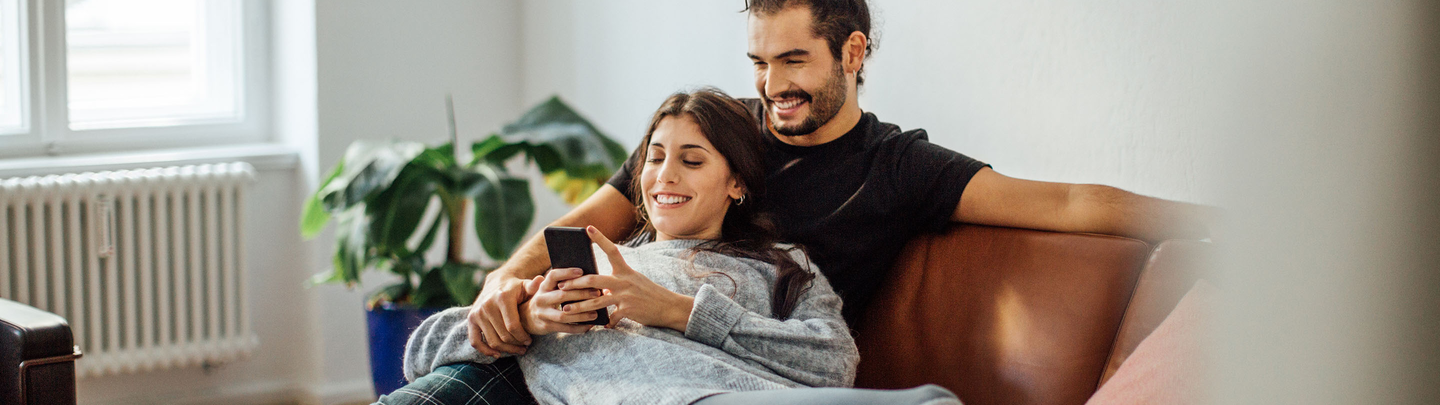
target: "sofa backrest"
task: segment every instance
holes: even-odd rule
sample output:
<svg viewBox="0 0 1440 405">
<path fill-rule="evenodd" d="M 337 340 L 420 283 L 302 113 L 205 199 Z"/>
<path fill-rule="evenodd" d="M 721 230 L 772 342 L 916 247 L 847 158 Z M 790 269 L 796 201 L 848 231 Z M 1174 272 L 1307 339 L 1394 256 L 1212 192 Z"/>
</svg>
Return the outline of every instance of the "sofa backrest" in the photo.
<svg viewBox="0 0 1440 405">
<path fill-rule="evenodd" d="M 1139 278 L 1134 292 L 1126 311 L 1099 385 L 1108 381 L 1141 342 L 1165 320 L 1178 303 L 1200 278 L 1212 255 L 1213 248 L 1210 243 L 1190 240 L 1168 240 L 1155 248 Z"/>
<path fill-rule="evenodd" d="M 1150 248 L 1142 241 L 1099 235 L 1059 233 L 957 224 L 940 234 L 922 236 L 909 244 L 868 309 L 854 326 L 861 355 L 856 386 L 871 388 L 906 388 L 930 382 L 955 392 L 966 405 L 1005 404 L 1083 404 L 1095 390 L 1111 352 L 1126 307 Z"/>
</svg>

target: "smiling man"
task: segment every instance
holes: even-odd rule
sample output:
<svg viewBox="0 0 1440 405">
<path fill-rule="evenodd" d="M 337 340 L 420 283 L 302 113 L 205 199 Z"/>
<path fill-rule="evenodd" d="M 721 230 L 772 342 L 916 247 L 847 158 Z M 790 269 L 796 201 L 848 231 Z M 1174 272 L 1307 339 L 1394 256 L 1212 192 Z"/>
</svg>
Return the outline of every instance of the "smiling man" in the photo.
<svg viewBox="0 0 1440 405">
<path fill-rule="evenodd" d="M 921 232 L 939 230 L 955 222 L 1067 232 L 1088 232 L 1127 236 L 1151 241 L 1205 235 L 1211 208 L 1141 196 L 1112 187 L 1032 181 L 1003 176 L 977 160 L 929 142 L 925 130 L 904 130 L 860 109 L 857 94 L 864 81 L 864 63 L 872 52 L 870 11 L 864 0 L 749 0 L 748 5 L 748 57 L 753 63 L 758 99 L 744 100 L 769 135 L 767 151 L 769 210 L 786 240 L 804 245 L 844 301 L 844 318 L 854 324 L 905 243 Z M 470 342 L 483 354 L 497 357 L 503 352 L 521 354 L 530 341 L 515 309 L 533 293 L 525 291 L 525 281 L 549 268 L 543 237 L 537 236 L 520 249 L 505 265 L 487 277 L 484 290 L 469 313 Z M 596 227 L 611 239 L 624 239 L 635 228 L 635 210 L 627 193 L 633 156 L 625 167 L 589 199 L 551 225 Z M 484 369 L 467 368 L 467 385 L 516 387 L 523 393 L 523 376 L 501 361 Z M 491 403 L 525 399 L 501 393 L 481 393 Z M 445 386 L 441 378 L 416 383 Z"/>
</svg>

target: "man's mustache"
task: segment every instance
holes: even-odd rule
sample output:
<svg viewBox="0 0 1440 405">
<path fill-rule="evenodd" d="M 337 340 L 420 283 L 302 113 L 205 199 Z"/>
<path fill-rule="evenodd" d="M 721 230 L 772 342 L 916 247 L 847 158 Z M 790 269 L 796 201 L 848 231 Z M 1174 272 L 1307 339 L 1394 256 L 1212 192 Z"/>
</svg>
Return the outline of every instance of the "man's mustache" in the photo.
<svg viewBox="0 0 1440 405">
<path fill-rule="evenodd" d="M 799 98 L 806 102 L 810 102 L 812 100 L 812 96 L 807 92 L 800 90 L 790 90 L 778 94 L 773 97 L 768 97 L 765 99 L 768 104 L 773 104 L 775 98 Z"/>
</svg>

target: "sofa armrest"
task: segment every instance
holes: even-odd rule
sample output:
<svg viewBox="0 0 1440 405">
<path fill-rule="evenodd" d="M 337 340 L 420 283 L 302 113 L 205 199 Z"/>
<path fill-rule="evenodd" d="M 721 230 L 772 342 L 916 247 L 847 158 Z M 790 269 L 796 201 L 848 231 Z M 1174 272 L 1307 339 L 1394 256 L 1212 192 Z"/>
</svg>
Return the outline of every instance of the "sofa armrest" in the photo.
<svg viewBox="0 0 1440 405">
<path fill-rule="evenodd" d="M 1097 388 L 1109 380 L 1142 341 L 1161 324 L 1182 298 L 1200 278 L 1202 269 L 1208 264 L 1214 250 L 1210 243 L 1190 240 L 1170 240 L 1161 243 L 1153 252 L 1140 276 L 1130 302 L 1126 310 L 1109 359 Z"/>
<path fill-rule="evenodd" d="M 0 403 L 36 405 L 43 404 L 72 404 L 76 403 L 74 360 L 79 357 L 79 351 L 73 344 L 73 336 L 65 318 L 15 301 L 0 299 Z"/>
</svg>

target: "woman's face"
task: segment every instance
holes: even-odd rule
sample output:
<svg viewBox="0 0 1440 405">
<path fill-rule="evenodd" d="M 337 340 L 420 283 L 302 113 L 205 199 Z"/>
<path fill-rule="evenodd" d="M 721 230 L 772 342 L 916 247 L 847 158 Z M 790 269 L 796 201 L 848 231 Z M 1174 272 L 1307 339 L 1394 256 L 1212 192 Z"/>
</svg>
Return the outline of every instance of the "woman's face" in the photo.
<svg viewBox="0 0 1440 405">
<path fill-rule="evenodd" d="M 658 240 L 679 239 L 717 239 L 720 235 L 721 226 L 732 199 L 739 199 L 744 192 L 733 177 L 726 161 L 715 149 L 689 114 L 664 117 L 651 135 L 640 177 L 645 206 Z"/>
</svg>

